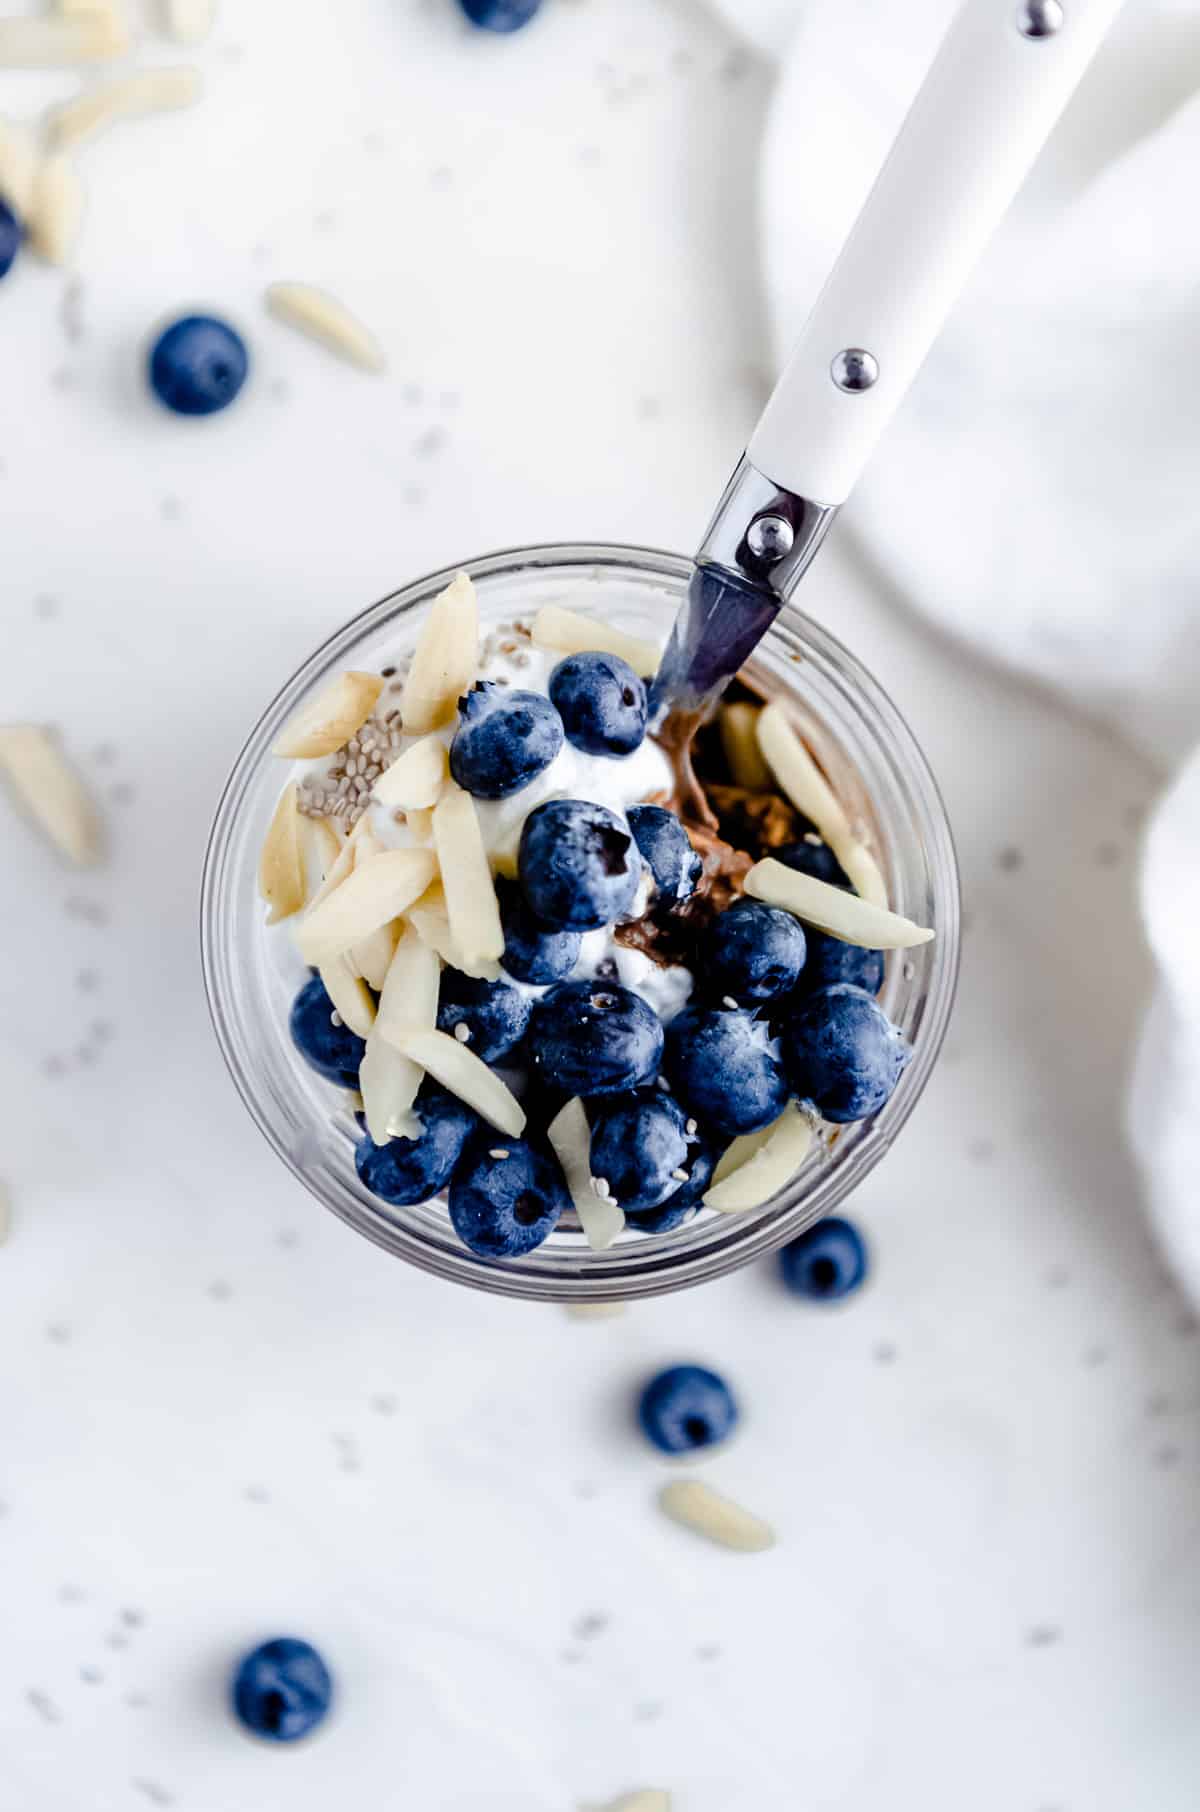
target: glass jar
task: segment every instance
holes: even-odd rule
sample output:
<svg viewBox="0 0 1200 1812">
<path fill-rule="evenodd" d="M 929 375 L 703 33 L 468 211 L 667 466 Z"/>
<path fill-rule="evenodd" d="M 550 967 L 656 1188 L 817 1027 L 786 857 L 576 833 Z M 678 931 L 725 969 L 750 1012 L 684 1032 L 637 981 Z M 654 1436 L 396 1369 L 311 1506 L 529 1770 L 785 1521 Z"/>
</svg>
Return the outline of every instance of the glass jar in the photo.
<svg viewBox="0 0 1200 1812">
<path fill-rule="evenodd" d="M 361 1187 L 352 1161 L 357 1129 L 347 1097 L 317 1077 L 298 1056 L 287 1033 L 290 1002 L 306 974 L 285 927 L 267 930 L 255 880 L 259 850 L 287 771 L 269 749 L 304 697 L 346 667 L 377 671 L 412 649 L 430 603 L 453 577 L 452 569 L 428 576 L 373 605 L 326 640 L 269 704 L 239 756 L 219 805 L 207 852 L 202 890 L 202 955 L 207 994 L 218 1041 L 244 1102 L 278 1155 L 320 1202 L 383 1249 L 441 1277 L 505 1295 L 565 1303 L 630 1299 L 703 1283 L 776 1248 L 837 1207 L 879 1161 L 920 1099 L 942 1043 L 955 991 L 959 944 L 959 890 L 952 839 L 939 792 L 919 748 L 891 701 L 855 658 L 816 623 L 785 607 L 745 671 L 752 685 L 784 704 L 827 771 L 849 813 L 867 828 L 895 910 L 937 931 L 933 943 L 889 955 L 881 1002 L 913 1046 L 913 1059 L 888 1105 L 869 1122 L 828 1130 L 790 1184 L 765 1206 L 733 1216 L 702 1210 L 676 1230 L 652 1236 L 627 1230 L 607 1252 L 592 1253 L 573 1220 L 521 1259 L 492 1261 L 460 1244 L 441 1199 L 411 1208 L 391 1208 Z M 600 545 L 552 545 L 504 552 L 470 563 L 484 630 L 553 601 L 660 642 L 665 640 L 693 569 L 687 559 L 650 550 Z"/>
</svg>

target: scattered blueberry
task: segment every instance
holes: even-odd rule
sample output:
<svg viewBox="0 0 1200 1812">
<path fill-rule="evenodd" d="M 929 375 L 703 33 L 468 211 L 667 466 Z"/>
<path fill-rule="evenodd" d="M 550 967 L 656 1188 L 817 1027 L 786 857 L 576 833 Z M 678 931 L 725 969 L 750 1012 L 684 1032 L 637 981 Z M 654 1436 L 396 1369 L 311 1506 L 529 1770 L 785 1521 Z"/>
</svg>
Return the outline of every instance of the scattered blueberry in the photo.
<svg viewBox="0 0 1200 1812">
<path fill-rule="evenodd" d="M 648 1095 L 616 1101 L 594 1113 L 591 1120 L 590 1167 L 592 1176 L 607 1179 L 612 1197 L 625 1210 L 644 1211 L 659 1208 L 682 1183 L 674 1173 L 686 1169 L 689 1152 L 685 1113 L 669 1095 L 654 1088 Z"/>
<path fill-rule="evenodd" d="M 642 1390 L 637 1413 L 645 1436 L 661 1451 L 671 1455 L 689 1454 L 726 1440 L 737 1425 L 739 1410 L 728 1384 L 716 1373 L 696 1365 L 687 1364 L 670 1367 L 654 1376 Z"/>
<path fill-rule="evenodd" d="M 512 882 L 501 880 L 497 884 L 505 942 L 502 965 L 513 978 L 533 985 L 547 985 L 566 979 L 578 960 L 581 944 L 581 932 L 555 930 L 543 924 L 529 908 L 519 887 Z"/>
<path fill-rule="evenodd" d="M 160 334 L 152 349 L 149 362 L 149 380 L 154 393 L 167 408 L 181 415 L 199 416 L 215 413 L 234 401 L 247 376 L 249 362 L 245 345 L 238 333 L 221 319 L 191 314 L 175 321 Z"/>
<path fill-rule="evenodd" d="M 813 845 L 803 840 L 791 845 L 771 852 L 776 858 L 792 869 L 809 875 L 828 884 L 850 889 L 849 879 L 829 846 L 821 840 Z"/>
<path fill-rule="evenodd" d="M 586 652 L 567 656 L 554 667 L 548 682 L 549 697 L 560 715 L 568 742 L 588 755 L 619 757 L 632 753 L 645 739 L 648 699 L 643 682 L 623 659 L 608 653 Z"/>
<path fill-rule="evenodd" d="M 713 919 L 700 946 L 701 972 L 705 986 L 713 996 L 734 998 L 740 1005 L 765 1001 L 793 990 L 806 961 L 806 936 L 798 920 L 786 910 L 744 898 Z"/>
<path fill-rule="evenodd" d="M 515 1140 L 489 1129 L 473 1142 L 448 1194 L 449 1212 L 455 1230 L 469 1249 L 483 1256 L 497 1258 L 522 1256 L 544 1242 L 572 1201 L 556 1160 L 550 1153 L 524 1141 Z M 492 1151 L 505 1151 L 506 1157 L 492 1157 Z"/>
<path fill-rule="evenodd" d="M 785 1107 L 789 1092 L 783 1067 L 770 1047 L 767 1027 L 744 1011 L 721 1011 L 689 1006 L 672 1021 L 666 1037 L 665 1070 L 680 1101 L 699 1120 L 731 1136 L 753 1131 L 774 1121 Z"/>
<path fill-rule="evenodd" d="M 457 728 L 450 749 L 450 770 L 456 782 L 475 797 L 492 800 L 507 797 L 521 790 L 549 766 L 564 744 L 562 722 L 548 699 L 538 693 L 510 689 L 495 682 L 479 681 L 459 700 Z"/>
<path fill-rule="evenodd" d="M 501 33 L 513 32 L 528 24 L 540 10 L 541 0 L 460 0 L 463 11 L 474 24 L 482 28 Z"/>
<path fill-rule="evenodd" d="M 572 1096 L 601 1097 L 630 1092 L 654 1080 L 663 1054 L 664 1028 L 653 1010 L 641 997 L 617 983 L 584 980 L 555 987 L 534 1006 L 528 1037 L 535 1072 L 552 1085 Z"/>
<path fill-rule="evenodd" d="M 807 932 L 808 955 L 799 980 L 800 993 L 807 993 L 843 982 L 862 988 L 871 995 L 877 994 L 882 986 L 885 972 L 885 959 L 882 951 L 845 943 L 810 928 Z"/>
<path fill-rule="evenodd" d="M 22 234 L 21 224 L 17 216 L 4 200 L 0 198 L 0 279 L 7 275 L 14 262 L 21 244 Z"/>
<path fill-rule="evenodd" d="M 330 1674 L 319 1652 L 304 1640 L 282 1636 L 262 1644 L 245 1655 L 236 1667 L 232 1683 L 232 1706 L 240 1722 L 254 1734 L 282 1742 L 291 1742 L 306 1736 L 322 1722 L 329 1710 L 334 1690 Z"/>
<path fill-rule="evenodd" d="M 417 1098 L 416 1110 L 423 1127 L 418 1139 L 397 1138 L 379 1146 L 365 1133 L 355 1151 L 356 1172 L 367 1189 L 393 1206 L 412 1206 L 429 1200 L 448 1185 L 469 1137 L 479 1123 L 471 1110 L 449 1092 L 427 1080 Z"/>
<path fill-rule="evenodd" d="M 804 997 L 782 1032 L 782 1047 L 786 1071 L 797 1096 L 811 1100 L 825 1119 L 838 1123 L 858 1121 L 878 1111 L 890 1097 L 910 1056 L 910 1048 L 870 995 L 851 984 L 840 983 Z"/>
<path fill-rule="evenodd" d="M 627 1224 L 639 1231 L 649 1234 L 671 1231 L 692 1216 L 711 1182 L 718 1158 L 720 1149 L 702 1141 L 691 1146 L 685 1165 L 688 1171 L 688 1180 L 680 1184 L 659 1207 L 644 1211 L 627 1211 Z"/>
<path fill-rule="evenodd" d="M 575 800 L 551 800 L 536 807 L 524 821 L 519 847 L 518 870 L 526 901 L 537 918 L 557 929 L 584 930 L 599 928 L 620 918 L 632 904 L 641 874 L 641 859 L 629 829 L 614 813 L 601 805 Z"/>
<path fill-rule="evenodd" d="M 293 1042 L 302 1058 L 325 1079 L 345 1088 L 358 1089 L 358 1071 L 366 1050 L 364 1041 L 343 1024 L 333 1025 L 333 1005 L 319 977 L 313 976 L 301 989 L 294 1000 L 289 1017 L 289 1031 Z"/>
<path fill-rule="evenodd" d="M 855 1226 L 844 1218 L 832 1217 L 819 1222 L 782 1248 L 779 1255 L 780 1268 L 787 1287 L 796 1294 L 818 1301 L 837 1301 L 855 1290 L 865 1281 L 868 1270 L 868 1254 L 864 1240 Z"/>
<path fill-rule="evenodd" d="M 447 967 L 442 970 L 437 1017 L 437 1028 L 453 1035 L 459 1025 L 465 1025 L 471 1035 L 465 1041 L 472 1053 L 486 1063 L 494 1063 L 511 1052 L 524 1036 L 530 1016 L 531 1002 L 519 989 L 506 982 L 479 980 Z"/>
<path fill-rule="evenodd" d="M 660 903 L 669 907 L 682 903 L 694 892 L 703 872 L 702 860 L 691 844 L 684 826 L 675 814 L 660 806 L 640 805 L 628 811 L 628 822 L 642 858 L 651 872 Z"/>
</svg>

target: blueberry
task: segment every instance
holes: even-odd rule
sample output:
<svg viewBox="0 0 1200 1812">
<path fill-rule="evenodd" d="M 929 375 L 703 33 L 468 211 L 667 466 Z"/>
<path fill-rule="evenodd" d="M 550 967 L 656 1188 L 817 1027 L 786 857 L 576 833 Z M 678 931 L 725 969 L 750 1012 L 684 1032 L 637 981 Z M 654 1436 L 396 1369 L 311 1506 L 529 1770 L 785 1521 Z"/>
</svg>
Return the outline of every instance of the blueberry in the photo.
<svg viewBox="0 0 1200 1812">
<path fill-rule="evenodd" d="M 752 900 L 740 900 L 716 917 L 708 928 L 700 947 L 701 973 L 705 986 L 716 996 L 734 998 L 740 1005 L 770 1000 L 793 989 L 807 958 L 805 933 L 795 916 L 782 909 Z"/>
<path fill-rule="evenodd" d="M 356 1170 L 365 1187 L 392 1206 L 410 1206 L 425 1202 L 448 1186 L 468 1140 L 478 1123 L 474 1113 L 450 1093 L 427 1080 L 417 1097 L 416 1110 L 423 1128 L 419 1138 L 395 1138 L 379 1146 L 365 1133 L 355 1152 Z"/>
<path fill-rule="evenodd" d="M 646 1384 L 639 1399 L 638 1416 L 643 1432 L 655 1447 L 670 1455 L 688 1454 L 728 1439 L 739 1419 L 739 1408 L 727 1383 L 718 1374 L 697 1365 L 683 1364 L 659 1372 Z"/>
<path fill-rule="evenodd" d="M 471 1250 L 483 1256 L 497 1258 L 521 1256 L 543 1243 L 572 1202 L 560 1169 L 553 1155 L 535 1145 L 488 1130 L 472 1143 L 448 1194 L 450 1217 L 458 1235 Z M 505 1151 L 507 1157 L 493 1157 L 492 1151 Z"/>
<path fill-rule="evenodd" d="M 665 808 L 651 805 L 633 807 L 628 813 L 628 822 L 642 858 L 651 872 L 660 902 L 669 907 L 683 902 L 694 892 L 703 872 L 703 862 L 691 844 L 684 826 L 676 815 Z"/>
<path fill-rule="evenodd" d="M 810 928 L 807 933 L 808 954 L 799 982 L 800 993 L 805 994 L 843 982 L 862 988 L 871 995 L 877 994 L 882 986 L 885 972 L 885 959 L 882 951 L 845 943 Z"/>
<path fill-rule="evenodd" d="M 691 1217 L 711 1181 L 718 1157 L 718 1149 L 703 1141 L 691 1147 L 685 1165 L 689 1173 L 687 1182 L 682 1183 L 656 1208 L 644 1211 L 627 1211 L 627 1224 L 639 1231 L 650 1234 L 670 1231 Z"/>
<path fill-rule="evenodd" d="M 614 1102 L 591 1116 L 590 1167 L 593 1176 L 607 1179 L 612 1196 L 623 1209 L 637 1211 L 659 1208 L 676 1189 L 683 1186 L 674 1173 L 687 1168 L 688 1142 L 685 1113 L 670 1096 L 654 1088 L 645 1096 Z"/>
<path fill-rule="evenodd" d="M 191 314 L 175 321 L 160 334 L 152 349 L 149 362 L 149 380 L 154 393 L 167 408 L 182 415 L 201 416 L 219 412 L 235 400 L 247 376 L 249 360 L 244 342 L 233 328 L 217 318 Z"/>
<path fill-rule="evenodd" d="M 556 929 L 586 930 L 599 928 L 620 918 L 633 903 L 641 873 L 641 858 L 627 826 L 614 813 L 601 805 L 575 800 L 552 800 L 539 805 L 528 815 L 522 829 L 518 857 L 519 876 L 526 900 L 536 917 Z"/>
<path fill-rule="evenodd" d="M 478 980 L 446 967 L 441 977 L 437 1019 L 437 1028 L 452 1035 L 460 1024 L 466 1026 L 470 1034 L 466 1042 L 470 1051 L 484 1062 L 491 1064 L 508 1054 L 523 1038 L 528 1025 L 532 1003 L 519 989 L 503 981 Z"/>
<path fill-rule="evenodd" d="M 573 1096 L 603 1097 L 630 1092 L 654 1080 L 662 1057 L 664 1030 L 652 1008 L 638 995 L 616 983 L 585 980 L 556 986 L 533 1007 L 528 1038 L 535 1072 L 546 1081 Z"/>
<path fill-rule="evenodd" d="M 831 885 L 851 889 L 849 879 L 829 846 L 821 840 L 812 845 L 804 840 L 770 852 L 779 860 L 789 867 Z"/>
<path fill-rule="evenodd" d="M 770 1047 L 767 1028 L 745 1011 L 718 1011 L 696 1006 L 687 1008 L 671 1022 L 666 1039 L 665 1070 L 679 1099 L 695 1118 L 732 1137 L 769 1124 L 781 1114 L 789 1093 L 783 1067 Z"/>
<path fill-rule="evenodd" d="M 333 1694 L 332 1678 L 320 1654 L 308 1643 L 292 1637 L 281 1637 L 265 1642 L 248 1653 L 238 1663 L 232 1681 L 232 1705 L 238 1720 L 254 1734 L 282 1742 L 292 1742 L 309 1734 L 328 1714 Z"/>
<path fill-rule="evenodd" d="M 618 656 L 597 652 L 571 654 L 555 666 L 549 678 L 548 694 L 560 716 L 570 744 L 591 756 L 622 757 L 634 751 L 645 738 L 647 714 L 646 686 L 629 665 Z"/>
<path fill-rule="evenodd" d="M 17 216 L 4 200 L 0 198 L 0 279 L 7 275 L 14 262 L 21 244 L 22 234 L 21 224 Z"/>
<path fill-rule="evenodd" d="M 782 1248 L 779 1255 L 780 1268 L 787 1287 L 796 1294 L 817 1301 L 836 1301 L 856 1290 L 865 1280 L 868 1272 L 868 1253 L 863 1237 L 852 1223 L 839 1217 L 832 1217 L 819 1222 Z"/>
<path fill-rule="evenodd" d="M 475 797 L 493 800 L 508 797 L 526 786 L 553 761 L 563 745 L 563 728 L 557 712 L 543 694 L 511 689 L 495 682 L 479 681 L 458 703 L 459 722 L 450 749 L 450 770 L 457 783 Z"/>
<path fill-rule="evenodd" d="M 854 985 L 839 983 L 804 997 L 782 1032 L 782 1049 L 787 1074 L 798 1097 L 811 1100 L 825 1119 L 838 1123 L 856 1122 L 878 1111 L 890 1097 L 910 1056 L 910 1047 L 869 994 Z"/>
<path fill-rule="evenodd" d="M 529 23 L 540 9 L 541 0 L 460 0 L 464 13 L 476 26 L 500 33 L 508 33 L 516 31 Z"/>
<path fill-rule="evenodd" d="M 518 980 L 537 985 L 547 985 L 566 979 L 579 958 L 582 933 L 551 929 L 535 917 L 516 883 L 500 880 L 497 885 L 505 942 L 502 963 L 508 974 Z"/>
<path fill-rule="evenodd" d="M 333 1005 L 319 977 L 314 976 L 301 989 L 294 1000 L 289 1017 L 289 1033 L 300 1055 L 315 1071 L 327 1080 L 346 1088 L 358 1089 L 358 1073 L 365 1051 L 365 1042 L 343 1024 L 333 1024 Z"/>
</svg>

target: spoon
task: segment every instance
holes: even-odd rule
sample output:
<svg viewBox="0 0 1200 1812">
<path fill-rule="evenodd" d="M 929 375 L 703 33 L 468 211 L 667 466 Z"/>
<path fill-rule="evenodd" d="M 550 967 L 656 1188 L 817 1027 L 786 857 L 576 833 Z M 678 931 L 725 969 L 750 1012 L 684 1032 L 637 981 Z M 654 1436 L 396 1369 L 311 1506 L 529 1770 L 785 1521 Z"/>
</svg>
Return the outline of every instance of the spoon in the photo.
<svg viewBox="0 0 1200 1812">
<path fill-rule="evenodd" d="M 700 544 L 687 598 L 681 607 L 654 686 L 655 714 L 702 721 L 797 588 L 872 451 L 906 392 L 971 270 L 1042 147 L 1119 8 L 1121 0 L 965 0 L 930 69 Z M 914 499 L 929 515 L 929 533 L 937 533 L 936 507 Z"/>
</svg>

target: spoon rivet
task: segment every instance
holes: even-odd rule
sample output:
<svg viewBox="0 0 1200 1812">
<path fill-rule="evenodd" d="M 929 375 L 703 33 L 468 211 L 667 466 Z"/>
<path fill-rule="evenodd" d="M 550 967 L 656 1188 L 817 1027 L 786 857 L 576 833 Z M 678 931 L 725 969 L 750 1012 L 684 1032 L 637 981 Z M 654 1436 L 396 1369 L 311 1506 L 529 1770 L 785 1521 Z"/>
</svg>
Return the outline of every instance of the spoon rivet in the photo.
<svg viewBox="0 0 1200 1812">
<path fill-rule="evenodd" d="M 1064 10 L 1059 0 L 1024 0 L 1018 11 L 1017 23 L 1019 32 L 1028 39 L 1037 40 L 1053 37 L 1061 30 L 1064 22 Z"/>
<path fill-rule="evenodd" d="M 873 387 L 879 377 L 879 365 L 874 355 L 862 348 L 847 348 L 837 354 L 831 364 L 830 370 L 833 381 L 841 391 L 853 394 L 862 393 Z"/>
<path fill-rule="evenodd" d="M 782 515 L 768 513 L 757 518 L 750 523 L 746 535 L 746 543 L 750 553 L 756 560 L 767 564 L 774 564 L 791 552 L 794 542 L 794 533 L 791 523 Z"/>
</svg>

